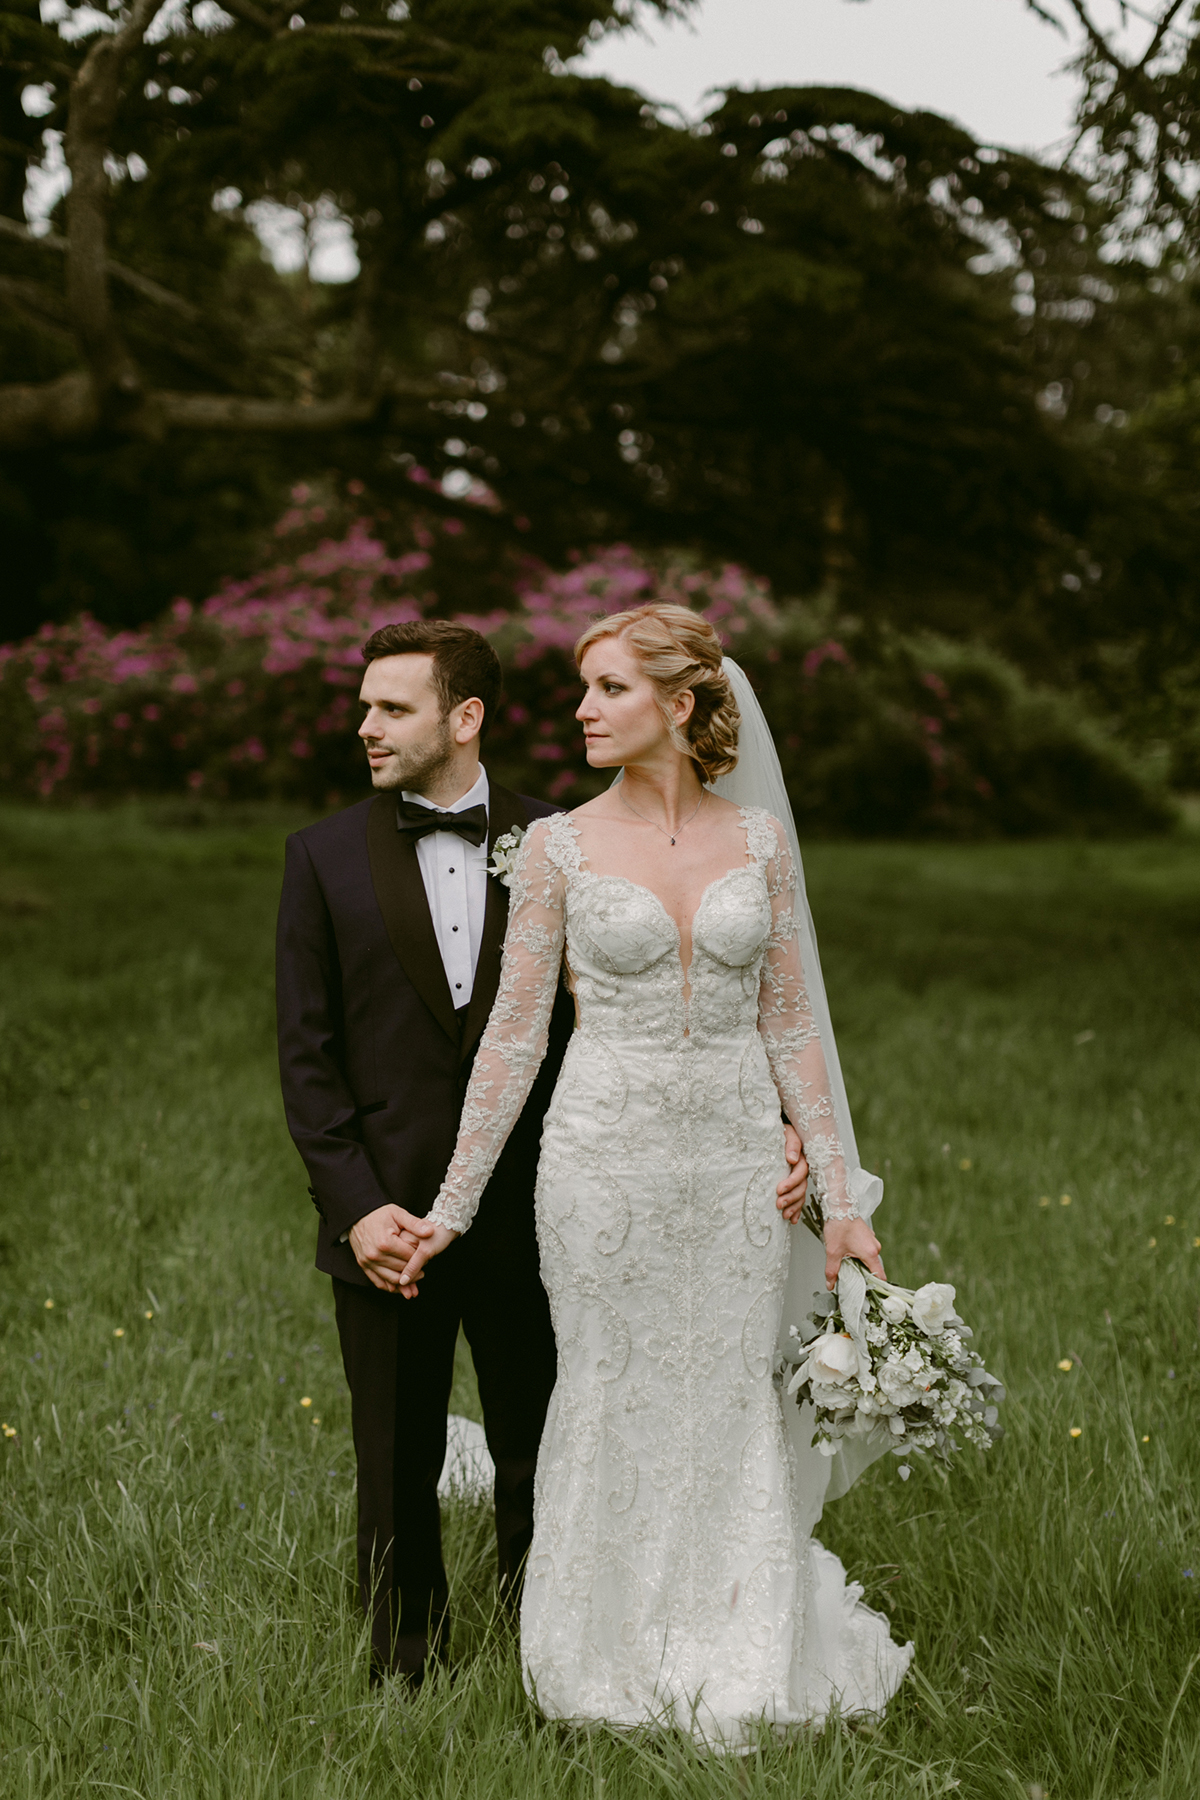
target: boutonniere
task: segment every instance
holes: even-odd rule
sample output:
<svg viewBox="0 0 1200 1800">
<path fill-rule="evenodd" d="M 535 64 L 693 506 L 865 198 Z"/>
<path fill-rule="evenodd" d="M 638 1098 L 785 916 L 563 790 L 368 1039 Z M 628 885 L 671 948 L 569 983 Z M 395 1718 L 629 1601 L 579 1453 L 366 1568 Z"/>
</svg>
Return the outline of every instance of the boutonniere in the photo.
<svg viewBox="0 0 1200 1800">
<path fill-rule="evenodd" d="M 487 868 L 487 873 L 497 878 L 506 889 L 510 887 L 520 845 L 525 832 L 524 828 L 517 827 L 498 837 L 494 843 L 491 860 Z"/>
</svg>

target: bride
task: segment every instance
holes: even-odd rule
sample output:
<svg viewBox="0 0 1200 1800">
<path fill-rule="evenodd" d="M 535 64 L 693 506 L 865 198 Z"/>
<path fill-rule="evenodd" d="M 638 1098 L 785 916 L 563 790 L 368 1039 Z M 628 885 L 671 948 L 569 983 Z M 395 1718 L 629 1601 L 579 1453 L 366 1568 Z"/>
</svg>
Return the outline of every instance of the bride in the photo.
<svg viewBox="0 0 1200 1800">
<path fill-rule="evenodd" d="M 704 619 L 680 606 L 653 603 L 597 622 L 576 645 L 585 694 L 579 709 L 590 766 L 624 772 L 600 798 L 530 828 L 513 871 L 502 983 L 468 1087 L 456 1151 L 428 1221 L 433 1227 L 396 1282 L 411 1296 L 421 1265 L 469 1228 L 479 1197 L 539 1067 L 560 970 L 575 1000 L 577 1024 L 545 1122 L 536 1200 L 541 1269 L 553 1313 L 559 1365 L 537 1469 L 534 1531 L 521 1612 L 522 1652 L 530 1688 L 545 1714 L 569 1720 L 684 1726 L 704 1743 L 745 1744 L 757 1723 L 819 1722 L 831 1710 L 880 1712 L 911 1659 L 812 1535 L 831 1471 L 774 1375 L 793 1244 L 775 1197 L 785 1166 L 781 1109 L 798 1129 L 824 1211 L 827 1284 L 848 1255 L 882 1274 L 879 1244 L 862 1212 L 882 1186 L 858 1167 L 788 830 L 794 831 L 772 744 L 749 685 Z M 788 1308 L 799 1320 L 820 1277 L 819 1247 L 800 1230 L 819 1258 L 811 1268 L 797 1243 Z M 723 797 L 712 785 L 721 778 L 739 799 L 749 790 L 775 799 L 774 813 Z M 735 775 L 740 731 L 754 731 L 758 766 Z"/>
</svg>

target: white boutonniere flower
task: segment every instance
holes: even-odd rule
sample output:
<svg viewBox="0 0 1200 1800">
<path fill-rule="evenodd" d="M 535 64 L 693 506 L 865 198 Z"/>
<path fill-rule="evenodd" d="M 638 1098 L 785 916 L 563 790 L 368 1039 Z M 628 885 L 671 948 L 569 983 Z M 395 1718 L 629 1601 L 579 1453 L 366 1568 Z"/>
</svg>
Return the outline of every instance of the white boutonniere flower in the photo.
<svg viewBox="0 0 1200 1800">
<path fill-rule="evenodd" d="M 522 838 L 525 834 L 524 828 L 517 827 L 512 830 L 499 836 L 494 843 L 491 860 L 487 868 L 487 873 L 497 878 L 506 889 L 510 887 L 513 873 Z"/>
</svg>

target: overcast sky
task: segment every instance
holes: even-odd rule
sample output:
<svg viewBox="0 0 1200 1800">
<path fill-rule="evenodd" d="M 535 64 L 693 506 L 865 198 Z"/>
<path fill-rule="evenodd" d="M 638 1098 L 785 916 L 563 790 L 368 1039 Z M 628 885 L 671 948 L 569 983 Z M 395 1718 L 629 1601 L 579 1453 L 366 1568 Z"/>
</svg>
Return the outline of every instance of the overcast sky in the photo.
<svg viewBox="0 0 1200 1800">
<path fill-rule="evenodd" d="M 1049 150 L 1069 134 L 1074 92 L 1072 77 L 1059 73 L 1072 48 L 1062 37 L 1028 11 L 1022 0 L 702 0 L 690 23 L 653 24 L 646 34 L 627 33 L 607 38 L 575 65 L 640 89 L 655 99 L 675 103 L 691 117 L 704 110 L 703 93 L 714 86 L 838 85 L 865 88 L 910 109 L 923 108 L 951 116 L 988 141 L 1019 149 Z M 1108 0 L 1099 0 L 1100 17 L 1112 10 Z"/>
</svg>

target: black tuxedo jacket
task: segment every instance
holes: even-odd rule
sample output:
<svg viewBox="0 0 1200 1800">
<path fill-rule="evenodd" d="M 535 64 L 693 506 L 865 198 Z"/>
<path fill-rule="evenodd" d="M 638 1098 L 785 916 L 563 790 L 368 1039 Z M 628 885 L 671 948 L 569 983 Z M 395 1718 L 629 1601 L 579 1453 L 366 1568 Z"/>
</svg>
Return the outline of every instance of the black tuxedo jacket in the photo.
<svg viewBox="0 0 1200 1800">
<path fill-rule="evenodd" d="M 316 1266 L 348 1282 L 369 1285 L 350 1247 L 337 1241 L 358 1219 L 390 1201 L 423 1216 L 434 1201 L 451 1158 L 473 1058 L 496 996 L 508 907 L 507 889 L 489 876 L 481 950 L 464 1026 L 456 1015 L 437 942 L 413 838 L 396 828 L 397 795 L 382 793 L 288 837 L 277 933 L 277 1007 L 281 1081 L 288 1126 L 307 1169 L 320 1222 Z M 531 1231 L 533 1189 L 542 1125 L 574 1018 L 570 999 L 561 989 L 552 1019 L 550 1047 L 528 1102 L 501 1155 L 472 1231 L 517 1209 L 523 1231 Z M 490 784 L 488 848 L 501 835 L 558 809 Z"/>
</svg>

